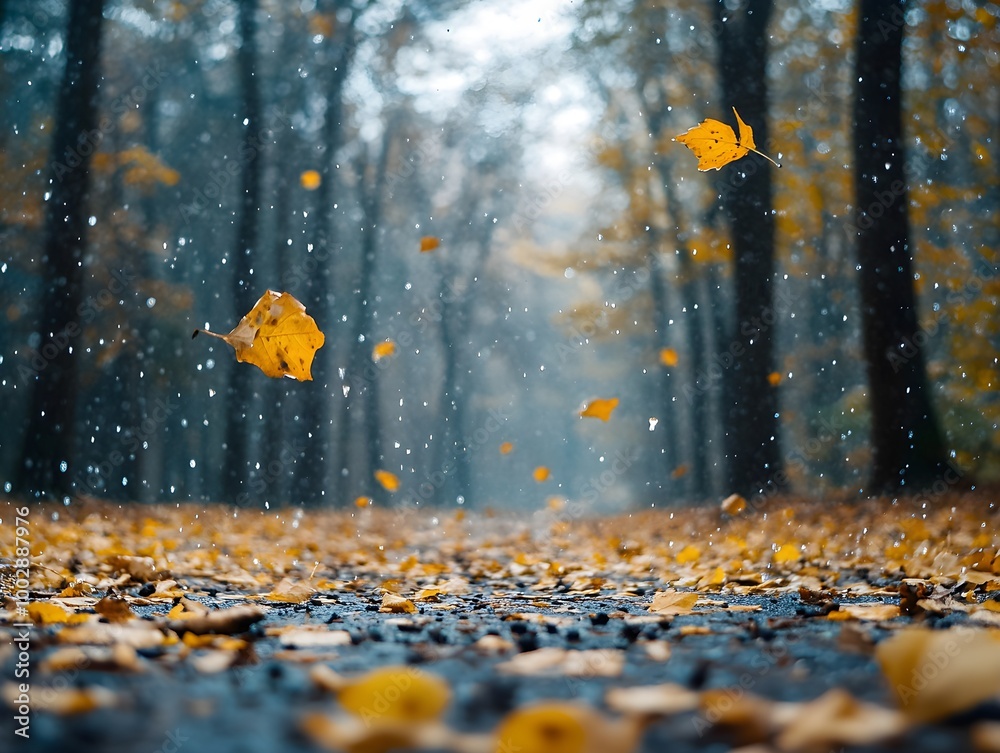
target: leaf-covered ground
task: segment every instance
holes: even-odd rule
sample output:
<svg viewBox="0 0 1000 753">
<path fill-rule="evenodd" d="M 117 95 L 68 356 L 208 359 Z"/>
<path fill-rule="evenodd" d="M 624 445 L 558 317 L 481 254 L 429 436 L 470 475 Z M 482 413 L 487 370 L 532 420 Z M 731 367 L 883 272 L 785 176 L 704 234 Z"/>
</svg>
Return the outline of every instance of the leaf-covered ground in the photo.
<svg viewBox="0 0 1000 753">
<path fill-rule="evenodd" d="M 18 522 L 17 504 L 0 502 L 0 634 L 3 749 L 106 751 L 432 750 L 501 753 L 666 750 L 825 751 L 846 749 L 1000 751 L 1000 540 L 995 495 L 978 492 L 915 500 L 836 503 L 772 500 L 754 509 L 674 509 L 595 519 L 559 503 L 531 514 L 365 508 L 338 512 L 285 509 L 264 512 L 189 505 L 122 507 L 96 503 L 34 507 Z M 31 550 L 30 604 L 17 603 L 17 523 Z M 29 683 L 30 739 L 15 735 L 22 682 Z M 23 627 L 30 622 L 29 679 L 17 679 Z"/>
</svg>

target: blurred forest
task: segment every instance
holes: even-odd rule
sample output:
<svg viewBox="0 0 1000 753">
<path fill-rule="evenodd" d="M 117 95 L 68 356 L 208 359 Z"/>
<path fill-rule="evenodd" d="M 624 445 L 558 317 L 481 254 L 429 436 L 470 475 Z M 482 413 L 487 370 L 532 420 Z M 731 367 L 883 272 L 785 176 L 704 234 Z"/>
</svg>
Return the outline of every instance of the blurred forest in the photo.
<svg viewBox="0 0 1000 753">
<path fill-rule="evenodd" d="M 529 507 L 556 498 L 572 510 L 600 512 L 793 490 L 815 496 L 930 490 L 1000 479 L 999 277 L 1000 4 L 976 0 L 892 2 L 836 0 L 604 0 L 464 3 L 451 0 L 0 0 L 0 291 L 4 321 L 0 331 L 0 474 L 6 494 L 50 498 L 96 497 L 134 501 L 213 500 L 257 509 L 274 504 Z M 296 295 L 327 336 L 313 366 L 313 381 L 276 380 L 237 360 L 224 342 L 190 337 L 195 327 L 228 333 L 268 288 Z M 752 154 L 718 171 L 699 172 L 692 152 L 671 139 L 710 116 L 735 126 L 734 106 L 781 169 Z M 617 398 L 608 421 L 580 416 L 589 400 Z"/>
</svg>

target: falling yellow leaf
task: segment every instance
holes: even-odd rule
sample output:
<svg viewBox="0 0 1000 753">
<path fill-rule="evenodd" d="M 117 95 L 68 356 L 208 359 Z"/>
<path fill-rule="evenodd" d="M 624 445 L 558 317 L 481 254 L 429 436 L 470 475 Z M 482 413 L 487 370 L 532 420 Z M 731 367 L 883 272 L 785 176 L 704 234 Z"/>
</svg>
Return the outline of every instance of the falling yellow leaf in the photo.
<svg viewBox="0 0 1000 753">
<path fill-rule="evenodd" d="M 785 564 L 798 561 L 802 555 L 799 545 L 791 543 L 778 546 L 773 555 L 772 561 L 777 564 Z"/>
<path fill-rule="evenodd" d="M 325 342 L 324 334 L 319 330 L 313 318 L 306 314 L 305 306 L 287 292 L 279 293 L 268 289 L 251 310 L 227 336 L 204 330 L 195 329 L 193 337 L 203 333 L 225 341 L 235 349 L 237 360 L 258 366 L 267 376 L 278 378 L 287 376 L 304 381 L 312 380 L 311 365 L 316 352 Z"/>
<path fill-rule="evenodd" d="M 399 479 L 394 473 L 380 469 L 375 471 L 374 476 L 377 482 L 390 493 L 394 493 L 399 490 L 401 484 Z"/>
<path fill-rule="evenodd" d="M 397 352 L 396 344 L 391 340 L 387 340 L 378 343 L 373 347 L 372 356 L 373 360 L 377 362 L 384 358 L 392 356 Z"/>
<path fill-rule="evenodd" d="M 584 417 L 597 418 L 605 422 L 609 420 L 613 412 L 619 403 L 619 398 L 609 398 L 607 399 L 594 399 L 581 410 L 579 416 Z"/>
<path fill-rule="evenodd" d="M 420 253 L 426 253 L 435 250 L 440 246 L 440 239 L 433 236 L 423 236 L 420 240 Z"/>
<path fill-rule="evenodd" d="M 674 367 L 678 365 L 679 361 L 679 357 L 677 351 L 672 348 L 662 348 L 659 353 L 660 362 L 665 366 L 670 367 Z"/>
<path fill-rule="evenodd" d="M 359 508 L 363 508 L 367 507 L 371 505 L 373 501 L 370 497 L 364 496 L 358 496 L 354 501 L 355 507 Z"/>
<path fill-rule="evenodd" d="M 539 466 L 534 469 L 533 473 L 533 477 L 535 481 L 541 483 L 549 479 L 551 474 L 549 469 L 544 466 Z"/>
<path fill-rule="evenodd" d="M 501 443 L 499 447 L 499 451 L 501 455 L 508 455 L 513 451 L 514 447 L 513 443 L 506 441 Z"/>
<path fill-rule="evenodd" d="M 557 512 L 562 510 L 565 508 L 566 502 L 565 498 L 556 496 L 551 496 L 546 501 L 547 508 L 551 511 Z"/>
<path fill-rule="evenodd" d="M 670 474 L 672 479 L 679 479 L 683 477 L 687 474 L 688 470 L 688 466 L 685 464 L 681 464 L 673 469 Z"/>
<path fill-rule="evenodd" d="M 767 377 L 768 382 L 772 387 L 777 386 L 782 382 L 782 375 L 778 372 L 770 372 Z"/>
<path fill-rule="evenodd" d="M 305 190 L 312 191 L 318 189 L 322 182 L 321 174 L 315 170 L 306 170 L 301 173 L 300 178 L 300 184 Z"/>
<path fill-rule="evenodd" d="M 731 126 L 720 121 L 709 118 L 673 139 L 691 149 L 699 160 L 697 169 L 704 171 L 720 168 L 743 157 L 751 151 L 780 167 L 778 163 L 755 148 L 752 129 L 740 117 L 737 111 L 733 108 L 739 126 L 739 139 Z"/>
</svg>

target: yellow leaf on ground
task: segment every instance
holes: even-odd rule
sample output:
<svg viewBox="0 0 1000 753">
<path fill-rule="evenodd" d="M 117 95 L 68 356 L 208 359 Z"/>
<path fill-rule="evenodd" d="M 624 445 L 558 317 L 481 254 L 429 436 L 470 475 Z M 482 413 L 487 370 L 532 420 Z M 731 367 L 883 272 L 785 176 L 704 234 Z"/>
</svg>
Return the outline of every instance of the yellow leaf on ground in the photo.
<svg viewBox="0 0 1000 753">
<path fill-rule="evenodd" d="M 399 490 L 401 483 L 398 477 L 392 472 L 380 469 L 375 471 L 374 478 L 387 492 L 394 493 Z"/>
<path fill-rule="evenodd" d="M 306 601 L 314 595 L 317 590 L 308 582 L 298 582 L 286 577 L 282 579 L 266 597 L 269 601 L 273 601 L 287 603 L 301 603 Z"/>
<path fill-rule="evenodd" d="M 589 402 L 579 414 L 582 417 L 596 418 L 606 422 L 610 419 L 611 415 L 619 403 L 619 398 L 609 398 L 607 399 L 595 399 Z"/>
<path fill-rule="evenodd" d="M 698 593 L 690 592 L 679 592 L 672 589 L 654 594 L 653 601 L 648 611 L 664 615 L 690 614 L 699 598 Z"/>
<path fill-rule="evenodd" d="M 28 604 L 27 610 L 28 614 L 32 621 L 38 624 L 63 624 L 71 621 L 74 616 L 58 605 L 46 602 L 32 602 Z"/>
<path fill-rule="evenodd" d="M 738 494 L 732 494 L 721 502 L 721 508 L 723 512 L 731 516 L 736 516 L 742 513 L 746 509 L 747 505 L 745 498 Z"/>
<path fill-rule="evenodd" d="M 379 611 L 383 613 L 417 613 L 418 609 L 414 603 L 408 599 L 397 594 L 386 591 L 383 595 L 382 604 Z"/>
<path fill-rule="evenodd" d="M 933 630 L 925 628 L 910 628 L 899 631 L 876 646 L 876 658 L 890 686 L 896 694 L 903 711 L 914 720 L 932 722 L 969 709 L 1000 693 L 1000 640 L 988 630 L 953 628 L 946 630 Z"/>
<path fill-rule="evenodd" d="M 313 318 L 306 314 L 305 306 L 287 292 L 279 293 L 268 289 L 251 310 L 227 336 L 204 330 L 195 330 L 194 336 L 203 333 L 223 340 L 235 348 L 237 360 L 258 366 L 266 375 L 276 378 L 287 376 L 304 381 L 312 380 L 311 365 L 316 352 L 325 342 L 324 334 L 319 330 Z"/>
<path fill-rule="evenodd" d="M 700 548 L 692 544 L 689 544 L 682 549 L 676 556 L 676 561 L 680 564 L 687 564 L 695 562 L 700 558 L 701 552 Z"/>
<path fill-rule="evenodd" d="M 444 712 L 451 698 L 451 692 L 447 683 L 440 677 L 415 667 L 389 666 L 377 669 L 349 682 L 337 694 L 338 701 L 345 710 L 361 717 L 367 722 L 376 721 L 391 721 L 424 722 L 438 719 Z"/>
</svg>

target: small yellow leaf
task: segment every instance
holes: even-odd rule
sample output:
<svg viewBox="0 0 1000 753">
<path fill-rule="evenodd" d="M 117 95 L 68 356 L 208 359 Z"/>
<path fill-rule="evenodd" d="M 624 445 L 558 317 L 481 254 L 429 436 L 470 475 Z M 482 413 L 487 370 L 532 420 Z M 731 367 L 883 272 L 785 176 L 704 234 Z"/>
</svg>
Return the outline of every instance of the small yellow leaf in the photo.
<svg viewBox="0 0 1000 753">
<path fill-rule="evenodd" d="M 781 383 L 782 379 L 782 375 L 778 372 L 770 372 L 767 378 L 768 382 L 772 387 L 777 386 Z"/>
<path fill-rule="evenodd" d="M 506 716 L 496 730 L 497 751 L 517 751 L 521 753 L 583 753 L 587 748 L 586 709 L 566 702 L 553 701 L 541 703 L 532 707 L 517 709 Z"/>
<path fill-rule="evenodd" d="M 58 605 L 45 602 L 32 602 L 28 604 L 27 611 L 29 616 L 33 622 L 40 624 L 62 624 L 70 621 L 71 614 Z"/>
<path fill-rule="evenodd" d="M 377 482 L 388 492 L 393 493 L 399 490 L 401 483 L 399 479 L 394 473 L 381 469 L 375 471 L 374 476 Z"/>
<path fill-rule="evenodd" d="M 584 417 L 597 418 L 606 422 L 610 419 L 611 415 L 619 403 L 619 398 L 609 398 L 607 399 L 594 399 L 581 410 L 579 416 Z"/>
<path fill-rule="evenodd" d="M 772 561 L 777 564 L 784 564 L 798 561 L 801 557 L 801 552 L 798 545 L 794 544 L 785 544 L 779 546 L 772 556 Z"/>
<path fill-rule="evenodd" d="M 660 362 L 667 367 L 674 367 L 678 365 L 679 361 L 679 357 L 677 351 L 672 348 L 662 348 L 659 353 Z"/>
<path fill-rule="evenodd" d="M 423 236 L 420 240 L 420 253 L 426 253 L 435 250 L 440 246 L 440 239 L 433 236 Z"/>
<path fill-rule="evenodd" d="M 533 477 L 535 481 L 541 483 L 549 479 L 551 474 L 549 469 L 544 466 L 539 466 L 534 469 L 533 473 Z"/>
<path fill-rule="evenodd" d="M 382 359 L 389 357 L 395 354 L 397 349 L 395 343 L 391 340 L 387 340 L 378 343 L 373 347 L 372 356 L 373 360 L 377 362 Z"/>
<path fill-rule="evenodd" d="M 300 178 L 300 184 L 305 190 L 312 191 L 318 189 L 322 182 L 321 174 L 315 170 L 306 170 L 301 173 Z"/>
<path fill-rule="evenodd" d="M 688 470 L 688 466 L 685 464 L 681 464 L 673 469 L 670 474 L 672 479 L 679 479 L 683 477 L 687 474 Z"/>
<path fill-rule="evenodd" d="M 499 447 L 499 451 L 501 455 L 508 455 L 513 451 L 514 447 L 513 443 L 506 441 L 501 443 Z"/>
<path fill-rule="evenodd" d="M 370 497 L 364 496 L 358 496 L 354 501 L 355 507 L 359 508 L 363 508 L 367 507 L 371 505 L 373 501 Z"/>
<path fill-rule="evenodd" d="M 736 516 L 743 512 L 747 506 L 746 500 L 740 494 L 732 494 L 722 501 L 721 506 L 722 511 L 731 516 Z"/>
</svg>

